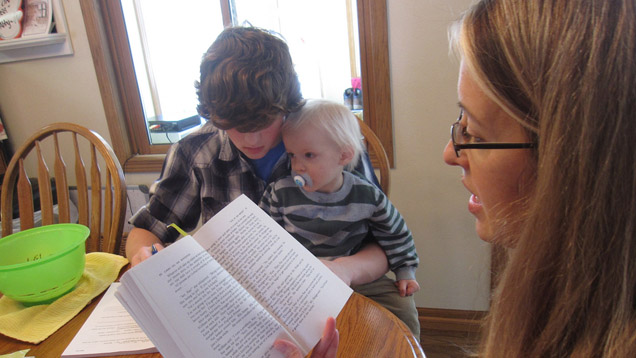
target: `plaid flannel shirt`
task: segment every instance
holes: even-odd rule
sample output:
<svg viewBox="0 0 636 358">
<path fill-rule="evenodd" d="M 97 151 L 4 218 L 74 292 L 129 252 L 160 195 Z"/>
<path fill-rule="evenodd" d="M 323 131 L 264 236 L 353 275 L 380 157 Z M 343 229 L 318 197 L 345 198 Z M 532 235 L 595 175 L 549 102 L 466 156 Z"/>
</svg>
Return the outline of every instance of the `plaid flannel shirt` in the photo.
<svg viewBox="0 0 636 358">
<path fill-rule="evenodd" d="M 178 235 L 174 231 L 166 228 L 167 224 L 174 223 L 186 231 L 190 231 L 196 228 L 201 217 L 204 223 L 233 200 L 243 193 L 256 203 L 258 203 L 268 183 L 290 174 L 289 163 L 285 152 L 275 165 L 267 183 L 256 175 L 251 165 L 231 142 L 225 131 L 219 130 L 209 121 L 199 130 L 189 135 L 171 147 L 164 162 L 160 177 L 151 187 L 149 202 L 136 213 L 129 221 L 133 226 L 149 230 L 165 243 L 173 242 Z"/>
</svg>

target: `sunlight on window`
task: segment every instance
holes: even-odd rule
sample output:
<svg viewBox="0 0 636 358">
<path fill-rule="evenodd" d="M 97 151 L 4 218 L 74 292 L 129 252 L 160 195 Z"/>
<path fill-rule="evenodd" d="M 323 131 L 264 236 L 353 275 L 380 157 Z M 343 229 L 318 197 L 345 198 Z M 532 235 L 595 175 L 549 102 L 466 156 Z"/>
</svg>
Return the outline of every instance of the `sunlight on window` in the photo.
<svg viewBox="0 0 636 358">
<path fill-rule="evenodd" d="M 154 121 L 179 121 L 196 115 L 197 98 L 194 83 L 198 80 L 201 57 L 223 28 L 223 21 L 219 0 L 191 0 L 179 2 L 148 0 L 121 0 L 133 58 L 134 67 L 151 144 L 174 143 L 196 128 L 175 129 L 172 124 L 158 124 Z M 288 43 L 305 98 L 326 98 L 342 103 L 344 91 L 352 86 L 352 78 L 359 77 L 358 27 L 355 0 L 231 0 L 232 23 L 238 25 L 249 24 L 279 33 Z"/>
<path fill-rule="evenodd" d="M 358 29 L 355 0 L 350 8 L 353 13 L 347 13 L 347 0 L 233 0 L 237 24 L 247 23 L 278 32 L 286 39 L 300 80 L 304 97 L 309 98 L 326 98 L 342 103 L 344 90 L 351 87 L 351 77 L 358 77 L 359 69 L 359 56 L 357 28 Z M 350 46 L 355 47 L 350 52 Z"/>
<path fill-rule="evenodd" d="M 223 28 L 221 14 L 218 2 L 207 0 L 191 0 L 179 3 L 153 0 L 121 0 L 130 40 L 134 64 L 145 115 L 148 121 L 157 118 L 169 121 L 179 120 L 196 114 L 197 101 L 194 83 L 199 77 L 199 68 L 201 57 Z"/>
</svg>

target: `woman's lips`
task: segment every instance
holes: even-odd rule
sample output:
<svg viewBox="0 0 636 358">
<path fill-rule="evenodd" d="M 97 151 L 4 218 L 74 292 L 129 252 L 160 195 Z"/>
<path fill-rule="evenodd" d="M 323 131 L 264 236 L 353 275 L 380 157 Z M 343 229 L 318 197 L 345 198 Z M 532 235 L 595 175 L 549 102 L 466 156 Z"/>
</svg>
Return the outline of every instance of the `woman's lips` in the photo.
<svg viewBox="0 0 636 358">
<path fill-rule="evenodd" d="M 470 198 L 468 205 L 468 209 L 470 213 L 475 214 L 481 210 L 482 206 L 481 202 L 477 196 L 473 194 Z"/>
</svg>

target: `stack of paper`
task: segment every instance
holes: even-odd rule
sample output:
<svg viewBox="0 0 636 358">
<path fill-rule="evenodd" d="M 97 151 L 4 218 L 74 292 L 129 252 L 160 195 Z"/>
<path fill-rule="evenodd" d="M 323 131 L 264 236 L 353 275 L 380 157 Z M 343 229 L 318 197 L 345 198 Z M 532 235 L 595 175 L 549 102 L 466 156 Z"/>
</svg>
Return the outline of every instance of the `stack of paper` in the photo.
<svg viewBox="0 0 636 358">
<path fill-rule="evenodd" d="M 118 355 L 148 353 L 157 352 L 156 348 L 113 294 L 121 283 L 115 282 L 108 289 L 95 309 L 77 334 L 63 353 L 62 357 L 94 357 Z"/>
</svg>

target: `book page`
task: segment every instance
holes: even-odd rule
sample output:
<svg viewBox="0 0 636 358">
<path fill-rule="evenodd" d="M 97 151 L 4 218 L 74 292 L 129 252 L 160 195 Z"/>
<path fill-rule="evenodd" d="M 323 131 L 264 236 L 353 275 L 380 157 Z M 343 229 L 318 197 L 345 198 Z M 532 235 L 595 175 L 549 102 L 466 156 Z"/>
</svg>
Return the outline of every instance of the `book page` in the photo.
<svg viewBox="0 0 636 358">
<path fill-rule="evenodd" d="M 117 295 L 165 357 L 279 357 L 279 353 L 272 348 L 274 340 L 278 338 L 290 339 L 278 322 L 255 300 L 190 236 L 186 236 L 125 273 L 122 278 L 123 285 L 118 291 Z"/>
<path fill-rule="evenodd" d="M 243 195 L 236 199 L 199 229 L 194 237 L 252 296 L 281 322 L 294 337 L 306 354 L 319 340 L 327 318 L 331 316 L 336 317 L 353 291 L 312 254 L 247 197 Z"/>
<path fill-rule="evenodd" d="M 111 284 L 94 310 L 63 353 L 61 357 L 95 357 L 128 354 L 152 353 L 158 351 L 114 295 L 120 283 L 116 282 Z"/>
</svg>

